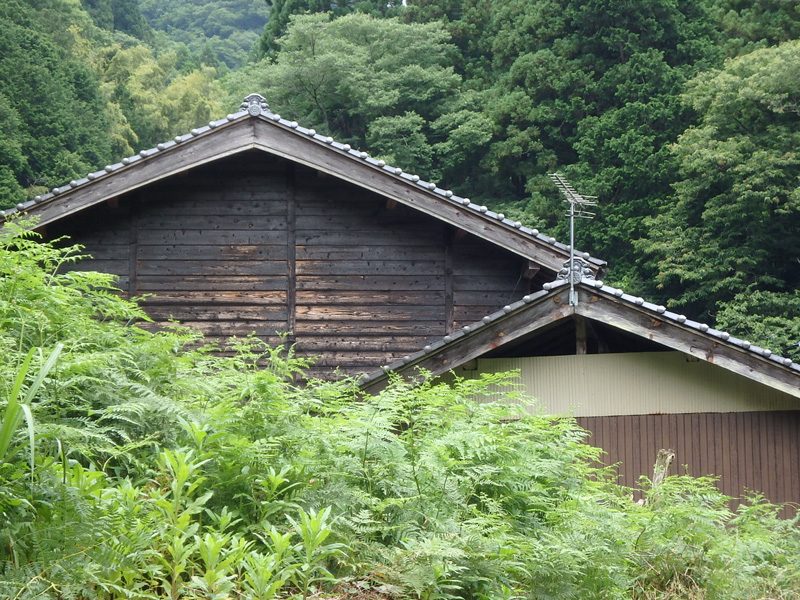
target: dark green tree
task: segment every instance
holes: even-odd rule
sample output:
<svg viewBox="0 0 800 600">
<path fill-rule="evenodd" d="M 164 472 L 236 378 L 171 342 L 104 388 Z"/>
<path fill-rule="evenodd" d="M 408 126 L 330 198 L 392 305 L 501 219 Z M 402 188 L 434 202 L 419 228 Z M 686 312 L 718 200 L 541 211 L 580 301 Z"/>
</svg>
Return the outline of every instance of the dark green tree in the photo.
<svg viewBox="0 0 800 600">
<path fill-rule="evenodd" d="M 279 38 L 285 34 L 293 15 L 328 13 L 338 16 L 355 12 L 360 12 L 370 14 L 374 16 L 387 16 L 397 12 L 397 8 L 403 3 L 399 0 L 265 0 L 270 8 L 269 18 L 260 41 L 260 48 L 262 55 L 274 56 L 279 47 Z"/>
<path fill-rule="evenodd" d="M 781 355 L 791 357 L 796 363 L 800 358 L 800 289 L 786 292 L 760 291 L 739 293 L 730 300 L 719 304 L 716 320 L 717 327 L 732 333 Z"/>
<path fill-rule="evenodd" d="M 440 170 L 432 167 L 435 149 L 431 146 L 440 140 L 434 125 L 457 101 L 456 95 L 462 81 L 449 65 L 453 48 L 448 42 L 448 35 L 438 24 L 408 25 L 394 19 L 379 19 L 363 13 L 355 13 L 334 19 L 326 13 L 292 17 L 287 34 L 279 40 L 281 50 L 274 61 L 263 60 L 239 72 L 227 80 L 227 86 L 234 91 L 230 103 L 252 90 L 263 90 L 273 109 L 359 147 L 366 145 L 405 168 Z"/>
<path fill-rule="evenodd" d="M 5 24 L 0 31 L 0 118 L 7 127 L 0 142 L 4 180 L 10 180 L 9 172 L 13 173 L 17 185 L 9 184 L 4 193 L 5 206 L 22 199 L 19 189 L 34 186 L 50 186 L 87 172 L 93 166 L 104 163 L 111 157 L 105 102 L 101 95 L 97 77 L 87 66 L 71 57 L 54 43 L 47 30 L 36 11 L 20 0 L 10 0 L 0 5 L 0 19 Z"/>
<path fill-rule="evenodd" d="M 729 55 L 733 56 L 749 52 L 759 47 L 774 45 L 787 41 L 800 38 L 800 3 L 790 0 L 707 0 L 711 11 L 722 33 L 723 45 Z"/>
<path fill-rule="evenodd" d="M 138 0 L 111 0 L 111 7 L 113 18 L 113 28 L 117 31 L 121 31 L 141 40 L 152 41 L 152 32 L 140 11 Z"/>
<path fill-rule="evenodd" d="M 715 315 L 717 303 L 731 301 L 739 294 L 759 291 L 791 292 L 800 286 L 800 128 L 800 92 L 795 82 L 800 81 L 800 41 L 790 41 L 775 47 L 760 49 L 728 62 L 722 69 L 700 75 L 691 82 L 684 101 L 700 114 L 700 122 L 683 133 L 673 150 L 679 166 L 674 198 L 663 204 L 663 212 L 649 221 L 650 235 L 642 244 L 658 267 L 657 280 L 680 307 L 687 307 L 695 314 Z"/>
<path fill-rule="evenodd" d="M 513 215 L 564 236 L 565 230 L 560 199 L 545 174 L 559 168 L 585 193 L 600 195 L 602 205 L 596 222 L 581 232 L 579 243 L 610 260 L 612 280 L 645 292 L 652 275 L 649 263 L 633 252 L 632 241 L 646 235 L 643 218 L 655 212 L 659 199 L 669 194 L 675 158 L 666 149 L 694 119 L 692 109 L 677 100 L 686 81 L 700 70 L 717 62 L 722 53 L 714 46 L 716 34 L 710 14 L 696 2 L 663 0 L 623 3 L 607 0 L 465 1 L 413 2 L 405 18 L 438 18 L 446 25 L 462 55 L 456 65 L 479 102 L 479 110 L 492 124 L 491 135 L 473 155 L 465 184 L 473 194 Z M 454 186 L 462 182 L 449 178 L 456 173 L 445 170 L 445 181 Z"/>
<path fill-rule="evenodd" d="M 250 56 L 255 54 L 270 11 L 264 0 L 140 0 L 142 14 L 156 34 L 155 46 L 188 50 L 192 57 L 188 64 L 194 68 L 202 64 L 217 67 L 237 68 L 246 62 Z"/>
</svg>

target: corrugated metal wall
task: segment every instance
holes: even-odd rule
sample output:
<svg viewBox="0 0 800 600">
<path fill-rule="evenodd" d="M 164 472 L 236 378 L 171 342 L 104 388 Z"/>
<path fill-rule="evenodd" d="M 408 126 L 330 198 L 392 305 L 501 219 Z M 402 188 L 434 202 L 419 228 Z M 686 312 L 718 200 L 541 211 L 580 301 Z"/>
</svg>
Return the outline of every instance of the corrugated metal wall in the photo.
<svg viewBox="0 0 800 600">
<path fill-rule="evenodd" d="M 550 414 L 565 414 L 577 416 L 601 416 L 635 414 L 764 411 L 800 408 L 800 400 L 704 361 L 687 361 L 687 357 L 679 352 L 649 352 L 539 357 L 478 359 L 472 370 L 458 369 L 458 375 L 469 377 L 485 372 L 520 371 L 520 390 L 526 395 L 538 399 L 538 411 Z"/>
<path fill-rule="evenodd" d="M 457 372 L 460 376 L 475 377 L 482 372 L 520 371 L 519 391 L 537 399 L 536 412 L 577 416 L 578 423 L 592 433 L 589 443 L 605 450 L 607 464 L 619 463 L 620 483 L 634 488 L 642 475 L 651 476 L 658 450 L 669 448 L 677 455 L 670 472 L 718 476 L 720 490 L 733 497 L 742 497 L 748 489 L 759 491 L 772 501 L 800 503 L 800 400 L 706 362 L 689 360 L 680 352 L 651 352 L 514 358 L 481 359 Z"/>
<path fill-rule="evenodd" d="M 633 488 L 641 475 L 652 476 L 652 467 L 659 449 L 668 448 L 675 451 L 676 458 L 670 470 L 671 474 L 687 472 L 695 476 L 712 474 L 719 475 L 719 488 L 729 496 L 740 497 L 746 489 L 758 490 L 775 503 L 791 502 L 800 503 L 800 411 L 772 411 L 741 413 L 709 413 L 599 417 L 584 417 L 576 419 L 580 425 L 593 433 L 588 443 L 605 449 L 607 464 L 622 463 L 619 482 Z"/>
</svg>

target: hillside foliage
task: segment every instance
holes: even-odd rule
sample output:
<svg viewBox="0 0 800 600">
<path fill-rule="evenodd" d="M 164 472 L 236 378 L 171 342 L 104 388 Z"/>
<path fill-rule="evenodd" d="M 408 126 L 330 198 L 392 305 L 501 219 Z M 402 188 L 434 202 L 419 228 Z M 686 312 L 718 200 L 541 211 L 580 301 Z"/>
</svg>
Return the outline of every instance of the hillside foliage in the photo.
<svg viewBox="0 0 800 600">
<path fill-rule="evenodd" d="M 410 0 L 406 2 L 287 0 L 179 0 L 7 0 L 0 8 L 4 24 L 0 35 L 0 207 L 7 207 L 233 110 L 247 92 L 261 91 L 276 111 L 563 239 L 567 236 L 562 202 L 545 174 L 558 169 L 581 191 L 600 198 L 596 220 L 578 225 L 578 245 L 609 261 L 607 281 L 701 320 L 716 321 L 776 352 L 800 359 L 795 293 L 800 285 L 800 163 L 797 156 L 800 7 L 784 0 L 645 0 L 629 4 L 607 0 Z"/>
<path fill-rule="evenodd" d="M 270 11 L 264 0 L 141 0 L 141 12 L 148 25 L 154 29 L 156 35 L 184 45 L 190 54 L 203 64 L 216 67 L 235 68 L 245 63 L 254 54 Z"/>
<path fill-rule="evenodd" d="M 336 598 L 371 599 L 626 598 L 793 599 L 800 598 L 800 529 L 796 519 L 777 519 L 778 508 L 753 497 L 733 514 L 711 480 L 678 475 L 646 489 L 644 505 L 595 465 L 600 451 L 584 444 L 585 434 L 572 419 L 532 416 L 524 406 L 484 401 L 490 385 L 503 385 L 504 375 L 412 387 L 398 380 L 376 396 L 361 396 L 352 382 L 295 384 L 295 377 L 307 365 L 284 348 L 265 348 L 253 339 L 238 340 L 234 357 L 211 354 L 195 333 L 177 328 L 152 333 L 135 325 L 147 319 L 137 304 L 117 296 L 111 276 L 89 272 L 62 272 L 60 266 L 80 259 L 80 248 L 41 243 L 15 223 L 0 231 L 0 390 L 0 596 L 21 599 Z"/>
</svg>

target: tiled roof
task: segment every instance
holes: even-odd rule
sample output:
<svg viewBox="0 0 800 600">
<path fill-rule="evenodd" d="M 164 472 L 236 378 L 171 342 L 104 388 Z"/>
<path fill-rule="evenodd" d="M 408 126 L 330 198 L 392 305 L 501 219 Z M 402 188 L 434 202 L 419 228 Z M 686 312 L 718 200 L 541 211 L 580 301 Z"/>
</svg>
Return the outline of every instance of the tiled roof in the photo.
<svg viewBox="0 0 800 600">
<path fill-rule="evenodd" d="M 436 183 L 424 180 L 417 175 L 404 172 L 401 168 L 388 165 L 382 160 L 371 157 L 368 153 L 354 149 L 348 144 L 339 143 L 331 137 L 319 134 L 314 129 L 306 128 L 271 111 L 264 98 L 257 94 L 249 94 L 238 111 L 218 120 L 210 121 L 207 125 L 193 129 L 189 132 L 123 159 L 119 162 L 107 165 L 103 169 L 90 173 L 85 177 L 73 180 L 31 200 L 17 204 L 15 208 L 0 211 L 0 220 L 19 212 L 24 212 L 38 205 L 54 201 L 59 195 L 88 185 L 97 180 L 111 176 L 119 170 L 157 155 L 171 151 L 199 136 L 227 124 L 252 118 L 259 118 L 279 124 L 293 131 L 299 136 L 308 137 L 345 153 L 354 161 L 362 161 L 404 180 L 410 184 L 428 191 L 440 197 L 519 231 L 540 243 L 552 246 L 564 252 L 569 252 L 569 246 L 558 241 L 553 237 L 508 218 L 503 214 L 490 210 L 487 206 L 474 203 L 468 198 L 456 195 L 453 191 L 439 187 Z M 606 262 L 584 251 L 577 254 L 588 261 L 596 268 L 604 266 Z"/>
<path fill-rule="evenodd" d="M 752 354 L 769 360 L 791 370 L 800 375 L 800 365 L 789 358 L 733 336 L 727 332 L 718 330 L 706 324 L 689 319 L 684 315 L 667 310 L 663 305 L 657 305 L 637 296 L 626 293 L 622 290 L 605 284 L 601 280 L 583 279 L 579 285 L 590 287 L 595 291 L 617 299 L 628 305 L 651 312 L 655 315 L 696 331 L 705 336 L 715 338 Z M 508 315 L 523 310 L 528 304 L 545 299 L 569 284 L 567 280 L 560 279 L 543 285 L 543 290 L 525 296 L 520 300 L 505 306 L 501 309 L 483 317 L 480 321 L 464 326 L 459 330 L 449 334 L 426 346 L 421 350 L 383 366 L 380 371 L 375 371 L 362 377 L 361 384 L 365 385 L 383 377 L 385 373 L 400 370 L 436 352 L 442 348 L 460 339 L 477 332 Z"/>
</svg>

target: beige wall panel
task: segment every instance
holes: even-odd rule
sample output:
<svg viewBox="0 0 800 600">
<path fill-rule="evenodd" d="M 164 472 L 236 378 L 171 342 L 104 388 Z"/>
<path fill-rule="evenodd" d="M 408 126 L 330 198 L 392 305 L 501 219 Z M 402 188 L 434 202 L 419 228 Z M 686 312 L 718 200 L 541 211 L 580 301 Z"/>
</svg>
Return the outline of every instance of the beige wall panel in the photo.
<svg viewBox="0 0 800 600">
<path fill-rule="evenodd" d="M 473 377 L 482 372 L 491 373 L 516 370 L 520 372 L 518 383 L 520 392 L 537 399 L 536 411 L 551 414 L 566 414 L 578 417 L 647 414 L 742 412 L 799 409 L 800 401 L 788 395 L 730 372 L 710 363 L 689 359 L 681 352 L 653 352 L 494 359 L 480 359 L 472 363 L 473 370 L 459 368 L 456 372 L 459 376 Z"/>
</svg>

